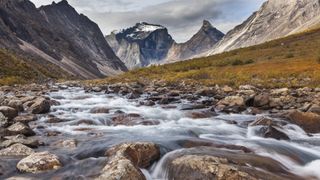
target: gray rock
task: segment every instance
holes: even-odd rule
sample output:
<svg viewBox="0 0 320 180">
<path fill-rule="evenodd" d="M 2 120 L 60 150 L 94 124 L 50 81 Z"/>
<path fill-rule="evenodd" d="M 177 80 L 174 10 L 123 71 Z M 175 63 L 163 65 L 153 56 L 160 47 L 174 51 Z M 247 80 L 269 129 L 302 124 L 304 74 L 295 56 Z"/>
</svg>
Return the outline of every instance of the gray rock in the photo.
<svg viewBox="0 0 320 180">
<path fill-rule="evenodd" d="M 44 98 L 37 98 L 28 110 L 32 113 L 35 114 L 44 114 L 49 112 L 50 110 L 50 101 Z"/>
<path fill-rule="evenodd" d="M 10 133 L 13 134 L 17 134 L 15 135 L 22 134 L 27 136 L 31 136 L 35 135 L 34 131 L 28 126 L 20 122 L 18 122 L 12 125 L 7 128 Z"/>
<path fill-rule="evenodd" d="M 25 158 L 18 162 L 17 167 L 18 170 L 22 172 L 35 173 L 40 173 L 46 171 L 52 170 L 56 170 L 62 167 L 62 165 L 60 161 L 58 156 L 55 155 L 48 152 L 41 152 L 37 153 L 34 153 Z"/>
<path fill-rule="evenodd" d="M 9 147 L 8 147 L 4 149 L 0 150 L 0 156 L 27 156 L 33 154 L 31 153 L 35 153 L 33 152 L 35 151 L 30 148 L 22 144 L 16 143 L 18 144 L 14 144 Z"/>
<path fill-rule="evenodd" d="M 8 120 L 12 120 L 14 118 L 18 115 L 18 111 L 15 109 L 11 107 L 5 106 L 0 106 L 0 111 L 4 116 L 8 118 Z"/>
<path fill-rule="evenodd" d="M 31 114 L 26 114 L 28 115 L 20 115 L 14 118 L 13 121 L 15 122 L 19 122 L 27 124 L 30 122 L 37 120 L 37 117 L 36 116 Z"/>
<path fill-rule="evenodd" d="M 9 124 L 8 120 L 0 111 L 0 128 L 3 128 L 4 126 L 4 128 L 8 126 Z"/>
</svg>

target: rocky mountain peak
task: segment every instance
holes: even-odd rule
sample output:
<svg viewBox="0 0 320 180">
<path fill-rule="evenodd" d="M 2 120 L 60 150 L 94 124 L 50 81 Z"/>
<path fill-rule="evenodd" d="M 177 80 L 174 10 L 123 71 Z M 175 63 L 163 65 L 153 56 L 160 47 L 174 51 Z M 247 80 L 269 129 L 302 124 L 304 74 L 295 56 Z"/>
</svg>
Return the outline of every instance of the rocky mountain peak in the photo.
<svg viewBox="0 0 320 180">
<path fill-rule="evenodd" d="M 202 29 L 206 29 L 213 28 L 212 24 L 207 20 L 204 20 L 203 22 Z"/>
</svg>

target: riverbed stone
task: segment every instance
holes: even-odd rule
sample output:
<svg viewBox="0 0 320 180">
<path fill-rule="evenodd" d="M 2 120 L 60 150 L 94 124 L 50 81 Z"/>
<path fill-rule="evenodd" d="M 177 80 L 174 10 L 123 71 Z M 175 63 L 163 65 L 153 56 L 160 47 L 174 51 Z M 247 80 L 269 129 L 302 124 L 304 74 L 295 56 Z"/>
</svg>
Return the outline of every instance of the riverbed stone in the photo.
<svg viewBox="0 0 320 180">
<path fill-rule="evenodd" d="M 34 131 L 27 125 L 24 124 L 20 122 L 18 122 L 12 125 L 7 128 L 10 133 L 12 134 L 19 135 L 17 134 L 22 134 L 27 136 L 31 136 L 35 135 Z"/>
<path fill-rule="evenodd" d="M 61 161 L 60 163 L 59 157 L 54 154 L 52 154 L 48 152 L 37 152 L 39 153 L 34 153 L 25 158 L 20 161 L 19 162 L 17 165 L 18 170 L 22 172 L 37 173 L 38 173 L 50 170 L 55 170 L 61 168 L 62 166 Z"/>
<path fill-rule="evenodd" d="M 263 94 L 260 94 L 254 97 L 254 99 L 253 106 L 256 107 L 263 107 L 268 106 L 270 101 L 270 97 L 269 94 L 265 93 L 261 93 Z"/>
<path fill-rule="evenodd" d="M 35 115 L 31 114 L 27 114 L 25 115 L 20 115 L 14 118 L 13 121 L 15 122 L 19 122 L 27 124 L 30 122 L 38 120 L 37 119 L 37 117 Z"/>
<path fill-rule="evenodd" d="M 9 123 L 7 118 L 0 112 L 0 128 L 4 128 L 7 127 Z"/>
<path fill-rule="evenodd" d="M 262 135 L 266 138 L 271 138 L 279 140 L 290 140 L 289 136 L 283 132 L 278 129 L 280 128 L 273 126 L 268 126 L 265 130 L 264 134 Z"/>
<path fill-rule="evenodd" d="M 271 119 L 266 117 L 258 117 L 255 121 L 249 124 L 249 126 L 277 126 L 277 123 Z"/>
<path fill-rule="evenodd" d="M 32 148 L 37 148 L 40 144 L 38 140 L 34 138 L 30 138 L 29 136 L 29 138 L 23 135 L 19 134 L 20 135 L 12 136 L 7 136 L 3 138 L 5 139 L 0 145 L 2 147 L 8 147 L 12 145 L 17 143 L 25 145 Z"/>
<path fill-rule="evenodd" d="M 308 133 L 320 133 L 320 115 L 316 114 L 317 113 L 307 112 L 294 111 L 289 114 L 287 119 L 288 119 L 289 122 L 296 124 L 306 131 Z"/>
<path fill-rule="evenodd" d="M 27 156 L 32 154 L 33 152 L 34 154 L 34 150 L 22 144 L 18 143 L 16 144 L 14 144 L 9 147 L 8 147 L 4 149 L 0 150 L 0 156 Z"/>
<path fill-rule="evenodd" d="M 111 111 L 110 110 L 109 108 L 101 107 L 96 107 L 92 109 L 91 108 L 90 113 L 95 114 L 107 114 Z"/>
<path fill-rule="evenodd" d="M 23 102 L 20 100 L 15 100 L 17 99 L 13 100 L 10 100 L 7 105 L 10 107 L 14 108 L 15 109 L 19 112 L 20 112 L 24 111 Z"/>
<path fill-rule="evenodd" d="M 320 106 L 315 104 L 311 105 L 311 106 L 308 110 L 308 112 L 316 113 L 316 114 L 320 115 Z"/>
<path fill-rule="evenodd" d="M 18 111 L 15 109 L 11 107 L 7 106 L 0 106 L 0 111 L 4 116 L 8 118 L 8 120 L 12 120 L 14 118 L 18 115 Z"/>
<path fill-rule="evenodd" d="M 29 111 L 33 113 L 34 114 L 44 114 L 49 112 L 50 110 L 50 101 L 44 98 L 37 98 L 34 102 L 29 109 Z"/>
</svg>

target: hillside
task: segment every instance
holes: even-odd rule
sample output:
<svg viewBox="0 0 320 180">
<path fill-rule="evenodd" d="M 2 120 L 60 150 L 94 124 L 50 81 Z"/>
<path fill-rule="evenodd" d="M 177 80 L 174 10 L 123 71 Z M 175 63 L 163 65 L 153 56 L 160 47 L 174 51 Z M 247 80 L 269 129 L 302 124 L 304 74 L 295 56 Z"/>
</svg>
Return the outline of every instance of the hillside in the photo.
<svg viewBox="0 0 320 180">
<path fill-rule="evenodd" d="M 42 82 L 46 81 L 50 79 L 68 79 L 73 78 L 58 67 L 52 64 L 45 61 L 41 61 L 37 62 L 36 60 L 32 59 L 25 58 L 20 57 L 13 53 L 3 49 L 0 49 L 0 85 L 7 85 L 20 84 L 36 82 Z"/>
<path fill-rule="evenodd" d="M 315 29 L 276 40 L 259 45 L 236 50 L 204 58 L 200 58 L 182 62 L 160 66 L 156 66 L 135 70 L 116 77 L 103 80 L 89 81 L 95 83 L 106 83 L 127 82 L 138 81 L 146 83 L 151 82 L 155 80 L 162 81 L 166 83 L 186 83 L 206 85 L 224 84 L 234 86 L 242 84 L 247 84 L 260 85 L 266 87 L 280 87 L 315 86 L 320 83 L 320 29 Z"/>
</svg>

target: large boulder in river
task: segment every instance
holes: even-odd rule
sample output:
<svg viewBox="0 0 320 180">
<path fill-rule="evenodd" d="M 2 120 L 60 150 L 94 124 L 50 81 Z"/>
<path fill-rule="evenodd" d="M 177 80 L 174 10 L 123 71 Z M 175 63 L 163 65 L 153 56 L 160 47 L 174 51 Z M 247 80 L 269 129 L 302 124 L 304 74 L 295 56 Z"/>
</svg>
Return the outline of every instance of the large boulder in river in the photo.
<svg viewBox="0 0 320 180">
<path fill-rule="evenodd" d="M 18 115 L 18 111 L 15 109 L 11 107 L 5 106 L 0 106 L 0 112 L 6 117 L 10 120 L 11 120 L 17 116 Z"/>
<path fill-rule="evenodd" d="M 15 135 L 22 134 L 26 136 L 31 136 L 35 135 L 35 132 L 27 125 L 20 122 L 18 122 L 12 125 L 7 128 L 10 133 L 10 134 Z"/>
<path fill-rule="evenodd" d="M 21 144 L 17 143 L 19 144 L 14 144 L 9 147 L 8 147 L 4 149 L 0 150 L 0 156 L 27 156 L 33 154 L 31 153 L 35 153 L 33 152 L 35 151 L 30 148 L 22 144 Z"/>
<path fill-rule="evenodd" d="M 58 156 L 55 155 L 48 152 L 41 152 L 37 153 L 34 153 L 23 159 L 17 164 L 17 167 L 21 172 L 38 173 L 50 170 L 54 170 L 58 169 L 63 166 L 62 165 L 58 157 Z"/>
<path fill-rule="evenodd" d="M 111 158 L 108 163 L 104 168 L 101 173 L 100 177 L 97 179 L 120 180 L 144 180 L 146 179 L 140 169 L 141 168 L 146 168 L 150 166 L 153 161 L 157 160 L 160 156 L 160 152 L 159 148 L 156 144 L 144 142 L 137 142 L 135 143 L 126 143 L 118 145 L 107 150 L 106 155 Z"/>
<path fill-rule="evenodd" d="M 320 115 L 311 112 L 307 112 L 293 111 L 288 116 L 288 120 L 292 123 L 296 124 L 306 131 L 308 133 L 320 133 Z"/>
<path fill-rule="evenodd" d="M 50 106 L 50 101 L 44 98 L 37 98 L 34 102 L 29 109 L 30 112 L 34 114 L 44 114 L 49 112 L 50 110 L 51 104 Z"/>
</svg>

